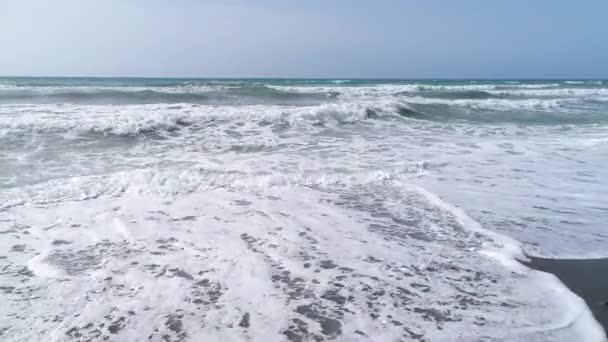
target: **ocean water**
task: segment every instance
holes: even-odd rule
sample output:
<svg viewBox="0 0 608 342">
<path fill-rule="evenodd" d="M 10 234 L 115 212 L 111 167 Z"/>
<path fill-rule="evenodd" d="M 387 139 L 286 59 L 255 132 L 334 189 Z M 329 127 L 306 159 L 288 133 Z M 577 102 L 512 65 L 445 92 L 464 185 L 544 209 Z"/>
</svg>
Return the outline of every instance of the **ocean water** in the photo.
<svg viewBox="0 0 608 342">
<path fill-rule="evenodd" d="M 606 336 L 584 303 L 552 275 L 530 270 L 515 260 L 530 255 L 552 258 L 591 258 L 608 256 L 608 170 L 608 81 L 526 80 L 355 80 L 0 78 L 0 340 L 237 341 L 604 341 Z"/>
</svg>

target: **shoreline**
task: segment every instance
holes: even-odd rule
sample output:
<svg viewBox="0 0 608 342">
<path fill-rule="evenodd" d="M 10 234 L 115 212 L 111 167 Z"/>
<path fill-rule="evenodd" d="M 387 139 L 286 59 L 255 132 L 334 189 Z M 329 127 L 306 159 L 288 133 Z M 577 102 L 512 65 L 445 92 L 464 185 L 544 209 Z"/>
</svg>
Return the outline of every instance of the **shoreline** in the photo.
<svg viewBox="0 0 608 342">
<path fill-rule="evenodd" d="M 580 297 L 584 299 L 587 305 L 592 312 L 595 318 L 608 334 L 608 258 L 600 259 L 550 259 L 528 256 L 529 261 L 519 261 L 523 264 L 533 269 L 553 274 L 559 278 L 569 289 Z"/>
</svg>

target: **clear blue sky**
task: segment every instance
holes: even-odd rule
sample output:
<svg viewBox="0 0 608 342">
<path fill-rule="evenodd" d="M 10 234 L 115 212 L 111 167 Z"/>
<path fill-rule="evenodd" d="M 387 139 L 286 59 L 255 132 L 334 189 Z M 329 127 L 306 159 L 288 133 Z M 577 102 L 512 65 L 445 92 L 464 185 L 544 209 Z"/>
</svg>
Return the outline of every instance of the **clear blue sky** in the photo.
<svg viewBox="0 0 608 342">
<path fill-rule="evenodd" d="M 215 77 L 314 77 L 411 78 L 608 78 L 608 0 L 418 0 L 309 0 L 303 1 L 271 0 L 15 0 L 0 4 L 0 75 Z"/>
</svg>

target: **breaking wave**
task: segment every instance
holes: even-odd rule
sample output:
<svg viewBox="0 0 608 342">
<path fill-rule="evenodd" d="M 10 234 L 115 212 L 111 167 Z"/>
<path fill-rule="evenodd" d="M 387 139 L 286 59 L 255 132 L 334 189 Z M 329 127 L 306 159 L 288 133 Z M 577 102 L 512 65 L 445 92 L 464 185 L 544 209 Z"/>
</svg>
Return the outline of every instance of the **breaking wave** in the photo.
<svg viewBox="0 0 608 342">
<path fill-rule="evenodd" d="M 218 120 L 234 121 L 239 120 L 257 122 L 263 125 L 272 124 L 288 124 L 292 125 L 311 124 L 317 125 L 326 124 L 343 124 L 398 114 L 396 109 L 406 106 L 395 101 L 388 101 L 377 103 L 344 103 L 299 107 L 273 106 L 201 106 L 188 104 L 174 105 L 91 106 L 87 107 L 69 106 L 48 106 L 46 110 L 36 109 L 36 113 L 26 112 L 21 108 L 0 117 L 0 136 L 13 133 L 37 133 L 60 132 L 93 133 L 120 135 L 134 135 L 152 133 L 172 132 L 187 127 L 198 130 L 214 123 Z"/>
<path fill-rule="evenodd" d="M 585 104 L 578 98 L 544 99 L 461 99 L 431 98 L 419 96 L 403 96 L 398 98 L 375 100 L 327 103 L 311 106 L 253 105 L 233 106 L 198 105 L 187 103 L 139 105 L 84 105 L 60 105 L 4 107 L 0 122 L 0 137 L 15 134 L 72 132 L 78 134 L 95 133 L 93 134 L 128 136 L 132 135 L 165 134 L 185 130 L 199 130 L 214 126 L 223 121 L 234 121 L 253 122 L 263 125 L 336 125 L 351 124 L 368 120 L 407 118 L 440 121 L 444 120 L 477 123 L 528 123 L 547 124 L 604 123 L 607 117 L 601 113 L 593 116 L 593 111 L 584 115 L 571 113 L 569 108 Z"/>
</svg>

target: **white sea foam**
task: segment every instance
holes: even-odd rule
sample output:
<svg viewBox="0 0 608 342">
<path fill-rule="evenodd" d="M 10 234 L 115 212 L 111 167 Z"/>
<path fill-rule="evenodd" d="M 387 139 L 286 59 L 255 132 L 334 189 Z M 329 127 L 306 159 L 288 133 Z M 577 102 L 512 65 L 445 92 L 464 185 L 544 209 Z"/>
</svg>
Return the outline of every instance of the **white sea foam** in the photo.
<svg viewBox="0 0 608 342">
<path fill-rule="evenodd" d="M 602 341 L 603 333 L 583 303 L 554 279 L 512 263 L 495 264 L 494 259 L 509 260 L 514 250 L 508 239 L 494 239 L 464 214 L 423 189 L 389 181 L 380 181 L 377 196 L 356 197 L 347 202 L 329 192 L 290 186 L 249 188 L 236 191 L 222 188 L 189 193 L 167 201 L 167 197 L 131 193 L 116 197 L 100 197 L 80 202 L 63 202 L 56 205 L 14 208 L 5 220 L 16 233 L 7 235 L 2 244 L 26 244 L 24 252 L 10 254 L 11 266 L 25 258 L 31 276 L 15 265 L 4 269 L 16 280 L 6 284 L 15 290 L 4 294 L 2 312 L 5 317 L 21 312 L 25 319 L 12 322 L 11 339 L 19 342 L 46 333 L 51 341 L 74 335 L 101 338 L 106 335 L 132 340 L 149 335 L 154 341 L 167 337 L 213 340 L 250 338 L 282 342 L 286 335 L 309 339 L 317 336 L 354 340 L 410 338 L 421 335 L 431 340 L 471 340 L 480 336 L 517 341 L 582 338 L 588 341 Z M 23 286 L 33 286 L 27 309 L 20 306 Z M 417 221 L 400 232 L 393 227 L 394 221 Z M 462 282 L 466 277 L 476 277 L 475 282 Z M 56 223 L 48 225 L 50 211 Z M 28 238 L 17 239 L 25 229 Z"/>
<path fill-rule="evenodd" d="M 112 197 L 126 193 L 159 195 L 173 197 L 199 191 L 212 190 L 218 188 L 233 188 L 237 189 L 262 188 L 281 186 L 309 186 L 314 187 L 341 186 L 349 186 L 385 180 L 408 178 L 423 175 L 429 167 L 427 163 L 421 162 L 399 168 L 363 171 L 359 173 L 339 174 L 331 174 L 319 172 L 305 172 L 270 174 L 258 173 L 247 173 L 236 169 L 232 170 L 213 168 L 196 168 L 177 172 L 170 170 L 147 169 L 117 172 L 112 174 L 78 177 L 50 181 L 14 189 L 6 190 L 0 195 L 0 210 L 16 206 L 49 204 L 70 201 L 81 201 L 106 196 Z"/>
</svg>

